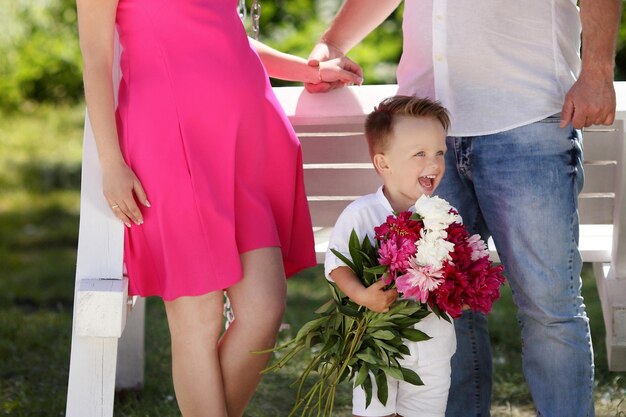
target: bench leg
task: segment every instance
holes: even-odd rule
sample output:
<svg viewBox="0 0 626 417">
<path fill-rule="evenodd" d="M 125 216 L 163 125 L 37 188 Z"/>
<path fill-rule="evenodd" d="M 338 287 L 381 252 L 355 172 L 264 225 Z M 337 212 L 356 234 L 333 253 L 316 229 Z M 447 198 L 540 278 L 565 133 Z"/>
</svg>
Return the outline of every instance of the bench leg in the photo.
<svg viewBox="0 0 626 417">
<path fill-rule="evenodd" d="M 119 341 L 117 361 L 117 372 L 115 386 L 115 390 L 139 390 L 143 388 L 144 380 L 145 346 L 144 348 L 145 299 L 138 296 L 131 311 L 129 314 L 123 334 Z"/>
<path fill-rule="evenodd" d="M 608 363 L 609 371 L 620 372 L 626 371 L 626 277 L 622 278 L 616 278 L 610 264 L 594 263 L 593 267 L 602 308 L 606 332 L 606 340 Z"/>
<path fill-rule="evenodd" d="M 72 340 L 69 377 L 66 413 L 66 417 L 113 417 L 115 376 L 118 338 L 79 337 L 74 334 Z"/>
</svg>

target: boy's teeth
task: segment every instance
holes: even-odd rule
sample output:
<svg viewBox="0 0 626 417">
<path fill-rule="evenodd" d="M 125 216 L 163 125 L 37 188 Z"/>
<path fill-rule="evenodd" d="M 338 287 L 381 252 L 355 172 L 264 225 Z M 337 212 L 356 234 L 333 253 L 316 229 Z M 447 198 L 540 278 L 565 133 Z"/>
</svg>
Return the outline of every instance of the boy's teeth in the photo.
<svg viewBox="0 0 626 417">
<path fill-rule="evenodd" d="M 429 175 L 428 176 L 424 176 L 420 177 L 419 181 L 422 186 L 426 188 L 429 188 L 433 186 L 433 181 L 435 177 L 436 176 Z"/>
</svg>

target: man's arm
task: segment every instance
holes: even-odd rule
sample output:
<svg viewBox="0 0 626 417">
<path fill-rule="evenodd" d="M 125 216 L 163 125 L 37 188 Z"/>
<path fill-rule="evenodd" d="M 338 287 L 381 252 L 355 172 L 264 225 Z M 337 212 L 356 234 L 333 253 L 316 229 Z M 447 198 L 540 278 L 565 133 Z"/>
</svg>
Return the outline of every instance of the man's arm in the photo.
<svg viewBox="0 0 626 417">
<path fill-rule="evenodd" d="M 351 49 L 386 19 L 400 4 L 401 0 L 345 0 L 341 8 L 332 22 L 320 39 L 319 43 L 314 47 L 309 57 L 309 65 L 316 67 L 320 62 L 341 57 Z M 319 83 L 317 84 L 305 84 L 308 91 L 313 92 L 327 91 L 343 84 L 337 83 Z"/>
<path fill-rule="evenodd" d="M 580 12 L 582 28 L 582 66 L 580 76 L 566 96 L 561 115 L 561 127 L 565 127 L 570 121 L 575 128 L 586 127 L 595 124 L 612 124 L 614 120 L 616 103 L 613 81 L 613 75 L 616 39 L 619 26 L 621 0 L 580 0 Z"/>
</svg>

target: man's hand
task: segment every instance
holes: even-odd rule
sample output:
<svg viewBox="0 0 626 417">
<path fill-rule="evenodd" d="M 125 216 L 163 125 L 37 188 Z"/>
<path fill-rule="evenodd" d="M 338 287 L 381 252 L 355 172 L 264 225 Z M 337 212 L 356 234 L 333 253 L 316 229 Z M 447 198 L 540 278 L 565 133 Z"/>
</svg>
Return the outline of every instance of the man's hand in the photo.
<svg viewBox="0 0 626 417">
<path fill-rule="evenodd" d="M 616 98 L 612 78 L 589 75 L 582 73 L 580 77 L 575 83 L 566 95 L 561 114 L 561 128 L 566 127 L 570 122 L 577 129 L 596 124 L 609 125 L 613 123 L 615 117 L 616 103 Z"/>
<path fill-rule="evenodd" d="M 615 43 L 619 26 L 621 0 L 579 0 L 582 31 L 582 68 L 579 78 L 574 84 L 566 96 L 562 110 L 560 127 L 564 127 L 571 123 L 576 128 L 588 127 L 593 124 L 601 124 L 608 125 L 613 123 L 615 115 L 616 105 L 615 91 L 613 85 L 613 72 L 615 52 Z"/>
</svg>

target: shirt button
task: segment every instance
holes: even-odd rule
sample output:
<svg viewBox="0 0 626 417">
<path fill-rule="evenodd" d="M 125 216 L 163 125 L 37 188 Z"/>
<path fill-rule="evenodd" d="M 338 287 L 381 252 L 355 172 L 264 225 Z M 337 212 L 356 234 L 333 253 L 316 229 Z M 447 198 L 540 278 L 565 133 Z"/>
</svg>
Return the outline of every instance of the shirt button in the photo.
<svg viewBox="0 0 626 417">
<path fill-rule="evenodd" d="M 435 57 L 436 61 L 440 61 L 439 62 L 443 61 L 444 57 L 442 56 L 444 55 L 439 54 L 435 55 Z"/>
<path fill-rule="evenodd" d="M 436 20 L 441 21 L 443 20 L 443 16 L 441 15 L 437 15 L 436 18 Z"/>
</svg>

